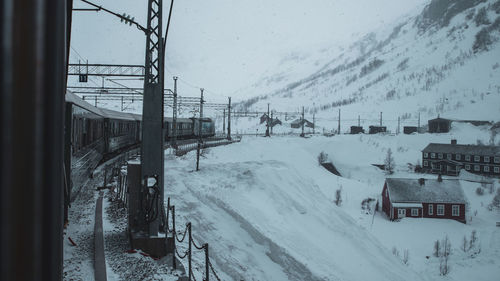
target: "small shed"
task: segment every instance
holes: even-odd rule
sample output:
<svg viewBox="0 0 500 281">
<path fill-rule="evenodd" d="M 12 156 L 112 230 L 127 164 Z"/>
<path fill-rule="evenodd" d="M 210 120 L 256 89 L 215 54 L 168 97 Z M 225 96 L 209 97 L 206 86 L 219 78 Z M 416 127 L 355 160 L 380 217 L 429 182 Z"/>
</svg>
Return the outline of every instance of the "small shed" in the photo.
<svg viewBox="0 0 500 281">
<path fill-rule="evenodd" d="M 351 126 L 350 129 L 350 134 L 358 134 L 363 133 L 365 132 L 363 128 L 364 127 L 358 126 Z"/>
<path fill-rule="evenodd" d="M 428 127 L 429 133 L 446 133 L 450 131 L 451 127 L 452 120 L 438 117 L 434 119 L 428 120 Z"/>
<path fill-rule="evenodd" d="M 395 220 L 407 217 L 418 218 L 430 218 L 453 219 L 464 223 L 466 222 L 465 213 L 466 197 L 462 188 L 459 180 L 427 179 L 391 178 L 387 178 L 382 191 L 382 210 L 386 213 L 390 220 Z"/>
<path fill-rule="evenodd" d="M 385 133 L 387 130 L 386 131 L 386 126 L 369 126 L 369 134 Z"/>
<path fill-rule="evenodd" d="M 403 129 L 404 134 L 408 134 L 417 133 L 418 131 L 418 127 L 414 126 L 404 126 Z"/>
</svg>

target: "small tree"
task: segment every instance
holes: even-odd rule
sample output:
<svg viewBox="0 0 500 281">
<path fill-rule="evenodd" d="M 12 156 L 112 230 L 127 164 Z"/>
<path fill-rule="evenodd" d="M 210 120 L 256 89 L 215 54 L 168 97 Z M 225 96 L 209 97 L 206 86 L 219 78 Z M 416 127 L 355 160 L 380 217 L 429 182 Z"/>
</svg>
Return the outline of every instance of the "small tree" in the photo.
<svg viewBox="0 0 500 281">
<path fill-rule="evenodd" d="M 341 189 L 337 189 L 335 195 L 335 201 L 334 201 L 337 206 L 341 206 L 342 200 L 342 187 L 339 188 Z"/>
<path fill-rule="evenodd" d="M 435 257 L 439 257 L 441 253 L 441 248 L 439 239 L 435 241 L 434 246 L 434 253 L 433 253 Z"/>
<path fill-rule="evenodd" d="M 500 209 L 500 189 L 497 189 L 497 193 L 494 197 L 489 207 L 491 208 L 489 209 Z"/>
<path fill-rule="evenodd" d="M 386 157 L 384 161 L 384 167 L 386 174 L 393 174 L 394 172 L 395 164 L 391 149 L 389 148 L 387 151 Z"/>
<path fill-rule="evenodd" d="M 463 252 L 467 252 L 467 251 L 469 248 L 469 242 L 466 236 L 467 235 L 464 235 L 462 243 L 461 248 L 463 251 Z"/>
<path fill-rule="evenodd" d="M 404 264 L 408 264 L 409 260 L 409 250 L 407 249 L 405 249 L 403 254 L 403 258 L 402 261 Z"/>
</svg>

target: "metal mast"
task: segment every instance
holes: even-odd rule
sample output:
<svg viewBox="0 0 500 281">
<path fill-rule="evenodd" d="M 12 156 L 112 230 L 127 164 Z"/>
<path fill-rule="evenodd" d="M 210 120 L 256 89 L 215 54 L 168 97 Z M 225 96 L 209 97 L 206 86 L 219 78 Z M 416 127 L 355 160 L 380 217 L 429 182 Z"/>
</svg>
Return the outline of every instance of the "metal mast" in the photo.
<svg viewBox="0 0 500 281">
<path fill-rule="evenodd" d="M 172 131 L 172 145 L 174 148 L 178 146 L 176 145 L 177 137 L 177 91 L 177 81 L 178 77 L 174 76 L 173 78 L 174 82 L 173 102 L 173 112 Z"/>
<path fill-rule="evenodd" d="M 145 215 L 148 226 L 148 233 L 150 237 L 158 235 L 163 205 L 164 181 L 164 143 L 163 118 L 164 114 L 163 109 L 163 84 L 164 60 L 162 32 L 162 0 L 148 0 L 148 11 L 145 68 L 143 112 L 143 118 L 141 154 L 141 175 L 142 195 L 147 199 L 148 209 Z"/>
</svg>

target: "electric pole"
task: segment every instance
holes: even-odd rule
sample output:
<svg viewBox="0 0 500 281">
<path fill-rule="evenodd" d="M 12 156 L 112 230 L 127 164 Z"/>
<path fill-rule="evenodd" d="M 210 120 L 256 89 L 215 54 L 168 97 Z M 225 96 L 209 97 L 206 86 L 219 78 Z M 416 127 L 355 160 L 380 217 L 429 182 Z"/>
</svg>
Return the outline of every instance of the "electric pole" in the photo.
<svg viewBox="0 0 500 281">
<path fill-rule="evenodd" d="M 199 134 L 197 149 L 197 156 L 196 167 L 196 171 L 199 171 L 199 161 L 200 153 L 202 142 L 202 128 L 203 108 L 203 104 L 204 102 L 203 97 L 203 93 L 204 89 L 202 88 L 199 90 L 201 91 L 200 108 L 199 118 L 198 125 L 198 136 Z"/>
<path fill-rule="evenodd" d="M 224 134 L 226 130 L 225 129 L 225 121 L 226 109 L 223 109 L 223 134 Z"/>
<path fill-rule="evenodd" d="M 338 112 L 338 127 L 337 134 L 340 134 L 341 128 L 341 111 L 339 107 Z"/>
<path fill-rule="evenodd" d="M 267 107 L 266 123 L 266 132 L 265 136 L 267 137 L 270 137 L 269 128 L 269 109 L 270 105 L 268 102 Z"/>
<path fill-rule="evenodd" d="M 398 123 L 397 134 L 401 133 L 400 132 L 400 118 L 398 115 Z"/>
<path fill-rule="evenodd" d="M 173 101 L 173 112 L 172 131 L 172 147 L 177 147 L 176 143 L 177 135 L 177 89 L 177 81 L 178 77 L 176 76 L 173 77 L 174 82 Z M 168 133 L 168 129 L 167 127 L 167 131 Z"/>
<path fill-rule="evenodd" d="M 163 82 L 164 60 L 162 30 L 162 0 L 148 0 L 147 33 L 146 46 L 144 88 L 142 126 L 141 165 L 141 176 L 140 180 L 142 187 L 142 196 L 148 202 L 145 210 L 145 220 L 149 237 L 157 237 L 160 229 L 161 213 L 163 212 L 164 182 L 164 162 L 163 111 Z"/>
<path fill-rule="evenodd" d="M 231 97 L 229 97 L 228 110 L 228 128 L 227 139 L 230 140 L 231 140 Z"/>
<path fill-rule="evenodd" d="M 302 128 L 301 137 L 304 137 L 305 136 L 304 131 L 304 125 L 305 121 L 304 114 L 304 105 L 302 108 L 302 115 L 301 120 L 302 118 L 301 122 L 302 120 L 301 124 L 302 122 L 301 130 Z"/>
<path fill-rule="evenodd" d="M 313 136 L 315 133 L 315 113 L 313 113 Z"/>
<path fill-rule="evenodd" d="M 420 133 L 420 111 L 418 114 L 418 122 L 417 133 Z"/>
<path fill-rule="evenodd" d="M 382 112 L 380 112 L 380 126 L 382 126 Z"/>
<path fill-rule="evenodd" d="M 271 120 L 270 131 L 270 135 L 272 135 L 273 131 L 273 123 L 272 125 L 273 121 L 273 113 L 271 110 Z"/>
<path fill-rule="evenodd" d="M 360 115 L 358 115 L 358 127 L 360 127 Z"/>
</svg>

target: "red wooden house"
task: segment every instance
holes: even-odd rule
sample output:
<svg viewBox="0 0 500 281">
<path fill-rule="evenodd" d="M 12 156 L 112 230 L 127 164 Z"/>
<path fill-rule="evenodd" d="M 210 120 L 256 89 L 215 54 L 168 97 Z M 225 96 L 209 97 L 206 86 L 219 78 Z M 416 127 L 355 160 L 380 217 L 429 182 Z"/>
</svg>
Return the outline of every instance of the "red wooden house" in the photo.
<svg viewBox="0 0 500 281">
<path fill-rule="evenodd" d="M 453 219 L 464 223 L 466 222 L 465 215 L 466 198 L 462 188 L 458 180 L 422 179 L 392 178 L 387 178 L 384 185 L 382 193 L 382 209 L 392 221 L 406 217 L 421 218 L 436 218 Z"/>
</svg>

